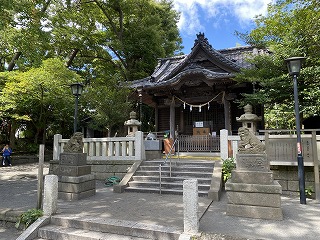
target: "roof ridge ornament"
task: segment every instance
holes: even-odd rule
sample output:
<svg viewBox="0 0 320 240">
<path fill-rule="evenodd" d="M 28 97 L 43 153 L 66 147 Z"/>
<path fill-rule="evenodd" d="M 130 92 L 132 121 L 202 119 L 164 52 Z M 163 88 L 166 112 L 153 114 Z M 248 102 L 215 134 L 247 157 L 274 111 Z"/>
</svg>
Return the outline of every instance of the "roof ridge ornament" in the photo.
<svg viewBox="0 0 320 240">
<path fill-rule="evenodd" d="M 201 43 L 209 46 L 212 47 L 209 43 L 207 38 L 205 37 L 204 33 L 199 32 L 199 34 L 196 34 L 197 38 L 195 41 L 194 46 L 198 44 L 196 43 Z"/>
</svg>

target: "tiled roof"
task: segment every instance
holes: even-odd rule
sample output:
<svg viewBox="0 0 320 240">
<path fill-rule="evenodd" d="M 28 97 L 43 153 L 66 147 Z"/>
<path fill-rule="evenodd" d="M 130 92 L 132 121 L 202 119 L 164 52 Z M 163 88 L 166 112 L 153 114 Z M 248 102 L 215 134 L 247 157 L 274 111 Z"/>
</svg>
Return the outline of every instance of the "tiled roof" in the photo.
<svg viewBox="0 0 320 240">
<path fill-rule="evenodd" d="M 246 68 L 251 67 L 249 63 L 245 61 L 246 56 L 251 53 L 255 53 L 256 49 L 250 46 L 244 46 L 220 50 L 215 50 L 204 36 L 204 34 L 199 33 L 190 54 L 186 55 L 180 55 L 172 57 L 159 59 L 158 63 L 152 75 L 143 79 L 133 81 L 131 86 L 134 88 L 142 87 L 143 88 L 155 87 L 169 85 L 176 83 L 184 76 L 190 74 L 196 74 L 196 73 L 205 75 L 209 79 L 217 79 L 234 77 L 234 73 L 240 71 L 241 68 Z M 229 70 L 229 72 L 216 72 L 205 68 L 191 61 L 200 49 L 202 49 L 215 61 L 221 65 L 226 66 Z"/>
</svg>

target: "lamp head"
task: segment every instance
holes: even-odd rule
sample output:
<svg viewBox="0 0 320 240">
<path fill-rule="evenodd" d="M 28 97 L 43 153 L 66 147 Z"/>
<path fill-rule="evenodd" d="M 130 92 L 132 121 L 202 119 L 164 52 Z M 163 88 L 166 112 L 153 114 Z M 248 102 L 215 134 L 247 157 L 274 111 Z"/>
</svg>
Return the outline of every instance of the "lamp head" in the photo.
<svg viewBox="0 0 320 240">
<path fill-rule="evenodd" d="M 302 64 L 306 58 L 304 57 L 292 57 L 285 60 L 286 64 L 287 62 L 288 71 L 291 76 L 295 75 L 298 76 L 300 72 Z"/>
<path fill-rule="evenodd" d="M 74 96 L 80 96 L 82 94 L 83 88 L 83 84 L 79 83 L 75 83 L 70 85 L 72 93 Z"/>
</svg>

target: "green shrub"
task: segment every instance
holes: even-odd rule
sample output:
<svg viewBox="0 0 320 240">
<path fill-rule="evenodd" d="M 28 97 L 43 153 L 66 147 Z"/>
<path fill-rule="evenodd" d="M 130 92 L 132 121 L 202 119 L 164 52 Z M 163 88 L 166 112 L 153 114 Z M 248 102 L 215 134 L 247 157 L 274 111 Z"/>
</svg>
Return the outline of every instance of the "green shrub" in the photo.
<svg viewBox="0 0 320 240">
<path fill-rule="evenodd" d="M 305 193 L 307 197 L 311 197 L 314 192 L 314 190 L 312 186 L 309 186 L 305 188 Z"/>
<path fill-rule="evenodd" d="M 225 183 L 228 179 L 232 178 L 231 177 L 231 174 L 232 170 L 236 167 L 235 160 L 234 158 L 228 158 L 224 160 L 223 161 L 222 167 L 223 179 Z"/>
<path fill-rule="evenodd" d="M 23 225 L 24 229 L 28 228 L 31 224 L 35 222 L 39 217 L 43 216 L 43 211 L 39 209 L 29 209 L 29 210 L 21 214 L 18 220 L 15 225 L 16 228 L 19 228 L 20 225 Z"/>
</svg>

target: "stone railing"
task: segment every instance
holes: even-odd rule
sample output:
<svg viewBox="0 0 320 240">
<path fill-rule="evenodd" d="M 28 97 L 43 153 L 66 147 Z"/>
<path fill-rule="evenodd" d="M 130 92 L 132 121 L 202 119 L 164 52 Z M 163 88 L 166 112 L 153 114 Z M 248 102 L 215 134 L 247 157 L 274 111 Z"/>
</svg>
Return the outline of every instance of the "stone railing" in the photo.
<svg viewBox="0 0 320 240">
<path fill-rule="evenodd" d="M 129 137 L 95 138 L 84 138 L 83 141 L 84 145 L 83 152 L 87 154 L 87 160 L 145 160 L 145 154 L 143 140 L 143 132 L 137 131 L 133 137 Z M 56 134 L 54 137 L 53 160 L 59 160 L 60 155 L 63 151 L 63 146 L 67 143 L 69 139 L 62 139 L 62 135 Z"/>
</svg>

